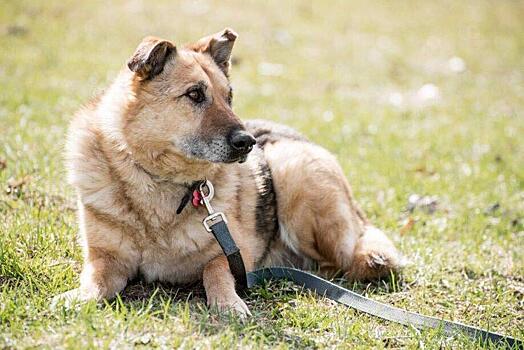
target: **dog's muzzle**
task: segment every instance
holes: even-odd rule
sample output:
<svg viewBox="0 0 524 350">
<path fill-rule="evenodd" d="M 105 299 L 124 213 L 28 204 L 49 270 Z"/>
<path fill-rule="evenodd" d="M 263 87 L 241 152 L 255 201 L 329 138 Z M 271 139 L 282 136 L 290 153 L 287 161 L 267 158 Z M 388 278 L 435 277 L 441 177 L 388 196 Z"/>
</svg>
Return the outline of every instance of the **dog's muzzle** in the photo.
<svg viewBox="0 0 524 350">
<path fill-rule="evenodd" d="M 238 161 L 242 162 L 246 160 L 248 154 L 253 148 L 256 143 L 256 139 L 248 132 L 244 130 L 236 130 L 231 133 L 228 140 L 230 145 L 232 149 L 232 157 L 231 157 L 233 161 Z"/>
</svg>

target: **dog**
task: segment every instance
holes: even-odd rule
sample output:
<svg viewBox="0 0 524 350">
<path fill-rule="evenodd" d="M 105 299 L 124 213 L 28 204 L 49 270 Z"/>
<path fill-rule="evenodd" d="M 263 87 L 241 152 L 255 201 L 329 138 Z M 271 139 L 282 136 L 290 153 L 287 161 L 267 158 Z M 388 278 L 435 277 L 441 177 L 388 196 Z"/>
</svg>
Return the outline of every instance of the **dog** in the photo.
<svg viewBox="0 0 524 350">
<path fill-rule="evenodd" d="M 242 316 L 249 315 L 249 309 L 235 291 L 235 281 L 218 243 L 202 226 L 202 219 L 208 215 L 204 207 L 183 206 L 183 200 L 199 180 L 210 180 L 216 189 L 212 206 L 227 216 L 230 231 L 240 250 L 247 270 L 276 265 L 310 269 L 316 266 L 322 274 L 340 273 L 350 280 L 369 280 L 386 276 L 401 267 L 402 257 L 383 232 L 371 225 L 354 200 L 350 187 L 335 157 L 291 128 L 271 122 L 258 120 L 243 123 L 232 109 L 233 92 L 229 80 L 231 51 L 238 35 L 232 30 L 226 29 L 187 45 L 179 46 L 168 40 L 152 37 L 144 39 L 108 89 L 77 112 L 70 125 L 66 145 L 66 161 L 69 182 L 75 188 L 78 199 L 78 220 L 84 257 L 79 287 L 59 296 L 58 300 L 99 300 L 112 298 L 126 287 L 127 282 L 140 275 L 147 282 L 156 281 L 183 284 L 201 280 L 206 292 L 208 305 L 223 310 L 234 310 Z"/>
</svg>

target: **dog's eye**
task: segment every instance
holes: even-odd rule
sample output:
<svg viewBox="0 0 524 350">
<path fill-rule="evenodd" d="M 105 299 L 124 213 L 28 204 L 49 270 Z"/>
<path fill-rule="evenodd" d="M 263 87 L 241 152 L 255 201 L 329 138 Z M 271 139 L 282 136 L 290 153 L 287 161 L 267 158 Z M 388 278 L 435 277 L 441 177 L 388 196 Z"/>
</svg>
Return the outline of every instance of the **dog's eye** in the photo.
<svg viewBox="0 0 524 350">
<path fill-rule="evenodd" d="M 229 93 L 227 98 L 227 102 L 231 107 L 232 103 L 233 97 L 233 92 L 231 88 L 230 87 Z"/>
<path fill-rule="evenodd" d="M 205 95 L 202 89 L 201 88 L 197 88 L 195 89 L 189 90 L 186 94 L 187 97 L 193 101 L 193 102 L 198 104 L 203 102 L 205 99 Z"/>
</svg>

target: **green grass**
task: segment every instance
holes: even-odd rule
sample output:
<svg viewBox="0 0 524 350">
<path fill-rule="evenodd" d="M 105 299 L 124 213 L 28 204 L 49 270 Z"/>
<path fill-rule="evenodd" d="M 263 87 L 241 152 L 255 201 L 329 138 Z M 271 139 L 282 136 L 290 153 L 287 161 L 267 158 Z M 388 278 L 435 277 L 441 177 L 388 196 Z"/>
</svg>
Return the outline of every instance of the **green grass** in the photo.
<svg viewBox="0 0 524 350">
<path fill-rule="evenodd" d="M 231 25 L 240 35 L 235 50 L 237 61 L 232 72 L 236 112 L 243 118 L 266 118 L 290 124 L 337 155 L 364 210 L 378 226 L 388 231 L 412 263 L 399 281 L 347 286 L 372 298 L 429 315 L 447 318 L 524 338 L 524 21 L 524 4 L 519 1 L 361 1 L 317 2 L 247 1 L 180 3 L 173 1 L 130 1 L 100 2 L 4 0 L 0 6 L 0 159 L 7 165 L 0 172 L 0 348 L 101 348 L 160 347 L 207 348 L 220 347 L 275 348 L 477 348 L 478 344 L 463 338 L 448 338 L 436 331 L 417 331 L 373 318 L 302 292 L 287 283 L 271 284 L 256 290 L 246 299 L 254 315 L 246 324 L 233 317 L 216 315 L 207 310 L 201 288 L 181 289 L 163 285 L 128 287 L 121 299 L 106 305 L 87 304 L 72 310 L 50 310 L 49 305 L 52 296 L 77 286 L 82 257 L 76 238 L 73 190 L 65 184 L 62 151 L 67 121 L 77 108 L 110 82 L 143 36 L 150 34 L 168 37 L 180 44 Z M 406 209 L 411 194 L 438 196 L 438 208 L 432 215 L 419 208 L 412 213 Z M 426 83 L 438 87 L 439 98 L 422 103 L 416 93 Z M 456 56 L 464 60 L 465 70 L 459 74 L 450 70 L 449 60 Z M 264 72 L 264 63 L 280 64 L 273 77 Z M 8 190 L 8 183 L 30 176 L 22 187 Z M 409 218 L 415 221 L 411 230 L 400 230 Z M 499 209 L 487 210 L 496 203 Z"/>
</svg>

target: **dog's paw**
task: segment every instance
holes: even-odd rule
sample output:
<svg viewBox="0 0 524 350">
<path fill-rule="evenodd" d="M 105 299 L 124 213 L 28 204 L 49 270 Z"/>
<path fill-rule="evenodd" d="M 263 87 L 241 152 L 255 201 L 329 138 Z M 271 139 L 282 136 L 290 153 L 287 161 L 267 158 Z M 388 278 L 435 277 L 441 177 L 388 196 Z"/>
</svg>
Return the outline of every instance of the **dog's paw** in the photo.
<svg viewBox="0 0 524 350">
<path fill-rule="evenodd" d="M 86 302 L 91 298 L 89 298 L 77 288 L 78 289 L 73 289 L 61 294 L 57 295 L 52 298 L 51 305 L 52 310 L 56 309 L 58 306 L 62 306 L 67 309 L 70 309 L 77 305 L 81 305 L 81 304 Z"/>
<path fill-rule="evenodd" d="M 235 293 L 233 295 L 223 296 L 216 296 L 209 298 L 208 296 L 208 304 L 211 308 L 215 308 L 222 312 L 235 312 L 240 318 L 244 319 L 251 315 L 248 307 L 244 301 Z"/>
</svg>

